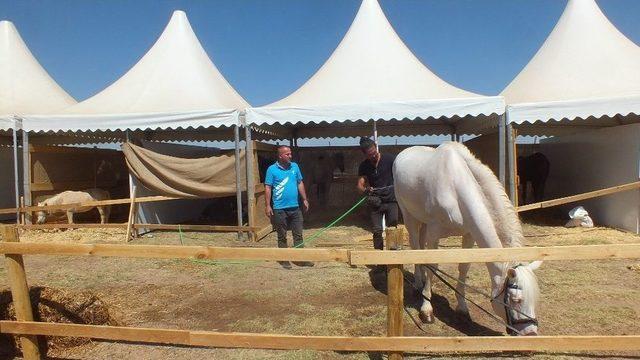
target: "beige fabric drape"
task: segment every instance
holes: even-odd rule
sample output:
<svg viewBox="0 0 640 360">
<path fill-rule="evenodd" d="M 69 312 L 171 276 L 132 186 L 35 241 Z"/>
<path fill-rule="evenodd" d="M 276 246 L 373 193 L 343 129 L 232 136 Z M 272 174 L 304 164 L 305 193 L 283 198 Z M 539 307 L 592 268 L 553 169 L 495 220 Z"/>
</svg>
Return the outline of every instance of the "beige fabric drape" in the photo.
<svg viewBox="0 0 640 360">
<path fill-rule="evenodd" d="M 143 184 L 148 188 L 166 196 L 173 196 L 185 198 L 205 198 L 235 195 L 236 191 L 235 156 L 234 151 L 224 151 L 218 156 L 195 159 L 189 159 L 163 155 L 130 143 L 124 143 L 122 149 L 130 172 Z M 241 166 L 241 188 L 246 191 L 245 151 L 241 150 L 240 156 Z"/>
</svg>

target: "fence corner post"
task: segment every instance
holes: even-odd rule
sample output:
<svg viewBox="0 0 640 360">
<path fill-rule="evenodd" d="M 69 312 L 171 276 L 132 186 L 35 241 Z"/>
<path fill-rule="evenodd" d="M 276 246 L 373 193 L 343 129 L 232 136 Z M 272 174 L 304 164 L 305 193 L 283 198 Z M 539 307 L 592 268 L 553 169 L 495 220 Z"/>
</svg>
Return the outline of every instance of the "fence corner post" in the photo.
<svg viewBox="0 0 640 360">
<path fill-rule="evenodd" d="M 17 320 L 20 321 L 34 321 L 25 270 L 22 255 L 10 254 L 6 254 L 5 257 L 9 282 Z M 23 356 L 26 360 L 37 359 L 41 359 L 37 337 L 33 335 L 19 335 Z M 19 242 L 19 239 L 16 226 L 6 225 L 2 227 L 3 242 Z"/>
<path fill-rule="evenodd" d="M 403 319 L 404 301 L 403 264 L 391 264 L 387 266 L 387 303 L 388 307 L 387 318 L 387 337 L 397 337 L 403 335 Z M 386 228 L 386 250 L 396 250 L 400 249 L 403 242 L 403 232 L 402 228 Z M 390 360 L 399 360 L 403 359 L 403 353 L 400 351 L 390 351 L 388 354 Z"/>
</svg>

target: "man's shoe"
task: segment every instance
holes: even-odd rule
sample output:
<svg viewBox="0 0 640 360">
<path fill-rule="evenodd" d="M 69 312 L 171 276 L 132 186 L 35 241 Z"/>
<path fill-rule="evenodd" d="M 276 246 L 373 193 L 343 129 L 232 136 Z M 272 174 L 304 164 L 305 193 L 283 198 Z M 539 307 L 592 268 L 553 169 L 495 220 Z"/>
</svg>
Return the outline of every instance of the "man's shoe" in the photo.
<svg viewBox="0 0 640 360">
<path fill-rule="evenodd" d="M 278 263 L 283 267 L 281 268 L 288 269 L 292 269 L 291 263 L 288 261 L 278 261 Z"/>
<path fill-rule="evenodd" d="M 315 263 L 307 261 L 302 261 L 300 262 L 293 262 L 295 265 L 303 267 L 313 267 Z"/>
</svg>

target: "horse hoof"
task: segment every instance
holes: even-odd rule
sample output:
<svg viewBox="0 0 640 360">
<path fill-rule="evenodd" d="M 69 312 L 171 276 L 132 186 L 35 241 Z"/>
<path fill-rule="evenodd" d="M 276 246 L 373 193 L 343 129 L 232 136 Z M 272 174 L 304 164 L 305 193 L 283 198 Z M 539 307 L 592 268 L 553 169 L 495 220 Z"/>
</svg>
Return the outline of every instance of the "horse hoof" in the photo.
<svg viewBox="0 0 640 360">
<path fill-rule="evenodd" d="M 434 322 L 434 318 L 432 314 L 429 314 L 429 315 L 422 312 L 420 312 L 419 315 L 419 317 L 423 323 L 432 323 Z"/>
</svg>

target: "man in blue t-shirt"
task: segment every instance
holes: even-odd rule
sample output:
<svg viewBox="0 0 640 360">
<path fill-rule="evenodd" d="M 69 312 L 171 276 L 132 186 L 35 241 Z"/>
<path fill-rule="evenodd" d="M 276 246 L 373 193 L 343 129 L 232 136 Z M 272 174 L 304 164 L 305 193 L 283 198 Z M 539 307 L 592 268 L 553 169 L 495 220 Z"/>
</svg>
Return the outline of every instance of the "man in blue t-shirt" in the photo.
<svg viewBox="0 0 640 360">
<path fill-rule="evenodd" d="M 294 242 L 294 247 L 303 247 L 303 216 L 299 206 L 299 197 L 301 197 L 305 213 L 309 208 L 309 206 L 301 172 L 297 164 L 291 161 L 292 157 L 291 149 L 286 146 L 279 146 L 277 151 L 278 153 L 277 161 L 268 168 L 265 177 L 265 196 L 266 206 L 265 211 L 267 216 L 271 218 L 277 233 L 279 248 L 287 248 L 287 243 L 286 236 L 287 228 L 291 228 Z M 307 262 L 293 262 L 299 266 L 313 266 L 313 263 Z M 291 265 L 287 260 L 279 263 L 285 268 L 290 269 Z"/>
</svg>

